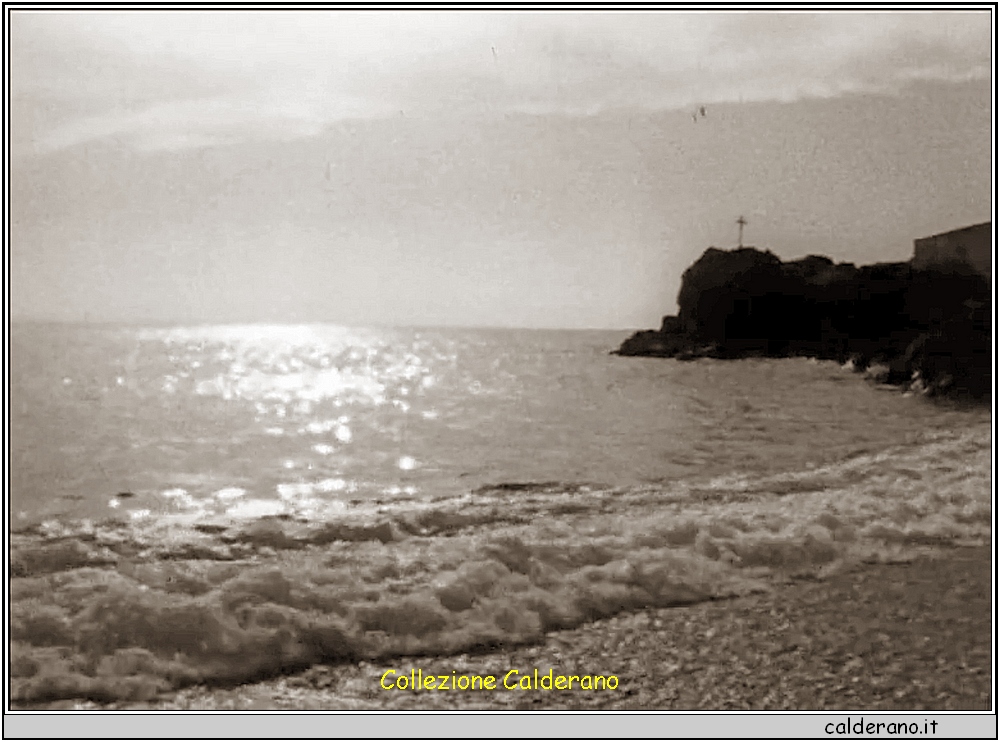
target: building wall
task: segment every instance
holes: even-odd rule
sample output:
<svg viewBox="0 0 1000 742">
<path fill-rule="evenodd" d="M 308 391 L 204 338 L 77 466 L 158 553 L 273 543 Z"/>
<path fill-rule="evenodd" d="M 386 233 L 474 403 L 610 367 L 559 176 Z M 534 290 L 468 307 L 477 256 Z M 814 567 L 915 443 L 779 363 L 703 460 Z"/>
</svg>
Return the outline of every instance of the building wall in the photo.
<svg viewBox="0 0 1000 742">
<path fill-rule="evenodd" d="M 969 264 L 988 279 L 992 279 L 992 222 L 986 222 L 975 225 L 915 240 L 913 266 L 917 268 L 923 268 L 948 260 L 960 260 Z"/>
</svg>

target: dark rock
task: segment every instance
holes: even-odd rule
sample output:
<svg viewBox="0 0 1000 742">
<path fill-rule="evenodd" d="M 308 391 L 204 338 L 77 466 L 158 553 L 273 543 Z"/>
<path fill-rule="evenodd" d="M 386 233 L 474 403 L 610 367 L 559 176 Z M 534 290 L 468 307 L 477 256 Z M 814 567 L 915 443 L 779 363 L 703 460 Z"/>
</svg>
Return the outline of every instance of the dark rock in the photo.
<svg viewBox="0 0 1000 742">
<path fill-rule="evenodd" d="M 699 357 L 732 358 L 799 355 L 848 361 L 860 372 L 877 363 L 881 382 L 908 386 L 918 380 L 926 393 L 966 393 L 979 397 L 990 394 L 990 287 L 983 276 L 960 261 L 916 269 L 909 262 L 883 263 L 858 267 L 850 263 L 837 264 L 825 256 L 810 256 L 785 263 L 771 253 L 750 247 L 727 251 L 710 248 L 684 273 L 678 299 L 679 315 L 664 317 L 660 330 L 641 331 L 628 338 L 617 351 L 619 355 L 669 357 L 685 360 Z"/>
<path fill-rule="evenodd" d="M 660 333 L 665 334 L 678 334 L 683 332 L 683 324 L 681 320 L 678 316 L 667 315 L 663 317 Z"/>
<path fill-rule="evenodd" d="M 618 355 L 631 356 L 673 357 L 690 349 L 692 340 L 682 333 L 667 333 L 650 330 L 639 332 L 627 339 L 617 351 Z"/>
</svg>

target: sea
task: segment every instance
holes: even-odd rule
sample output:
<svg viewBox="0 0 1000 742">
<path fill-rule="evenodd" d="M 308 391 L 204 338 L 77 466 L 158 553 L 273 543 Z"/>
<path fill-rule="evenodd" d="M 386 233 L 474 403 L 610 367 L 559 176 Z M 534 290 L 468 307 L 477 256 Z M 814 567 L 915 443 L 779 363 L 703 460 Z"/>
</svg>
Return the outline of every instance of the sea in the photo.
<svg viewBox="0 0 1000 742">
<path fill-rule="evenodd" d="M 301 671 L 313 665 L 476 651 L 538 641 L 545 633 L 644 608 L 673 606 L 772 589 L 781 579 L 820 579 L 847 564 L 907 558 L 914 550 L 991 541 L 991 410 L 959 406 L 875 385 L 836 363 L 803 358 L 683 361 L 613 356 L 627 332 L 432 328 L 351 328 L 326 324 L 162 327 L 14 323 L 9 330 L 9 493 L 11 698 L 25 707 L 75 700 L 124 704 L 165 697 L 187 685 L 228 686 Z"/>
</svg>

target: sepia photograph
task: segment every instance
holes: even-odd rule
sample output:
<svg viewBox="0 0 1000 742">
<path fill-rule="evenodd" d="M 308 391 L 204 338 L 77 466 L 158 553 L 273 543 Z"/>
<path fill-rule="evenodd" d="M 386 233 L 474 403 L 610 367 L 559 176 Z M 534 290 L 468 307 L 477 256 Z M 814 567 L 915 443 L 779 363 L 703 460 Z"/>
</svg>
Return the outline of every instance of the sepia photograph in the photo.
<svg viewBox="0 0 1000 742">
<path fill-rule="evenodd" d="M 199 736 L 306 736 L 300 720 L 318 733 L 406 737 L 461 728 L 463 736 L 995 737 L 994 498 L 995 4 L 847 10 L 834 5 L 645 7 L 408 6 L 56 6 L 5 4 L 6 115 L 5 324 L 7 607 L 5 735 L 61 720 L 60 737 L 129 722 L 132 736 L 158 736 L 173 723 L 198 724 Z"/>
</svg>

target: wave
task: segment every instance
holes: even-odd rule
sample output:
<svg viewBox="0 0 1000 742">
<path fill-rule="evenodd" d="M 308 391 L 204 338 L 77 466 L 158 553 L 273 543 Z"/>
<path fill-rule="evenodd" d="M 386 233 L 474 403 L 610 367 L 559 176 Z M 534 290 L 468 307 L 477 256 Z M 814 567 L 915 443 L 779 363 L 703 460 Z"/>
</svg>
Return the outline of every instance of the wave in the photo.
<svg viewBox="0 0 1000 742">
<path fill-rule="evenodd" d="M 100 702 L 144 700 L 192 684 L 237 684 L 297 671 L 314 664 L 475 651 L 541 640 L 543 634 L 627 611 L 684 604 L 768 590 L 779 580 L 797 577 L 820 578 L 850 562 L 901 559 L 926 545 L 989 539 L 991 523 L 989 430 L 927 435 L 921 444 L 864 453 L 828 466 L 767 476 L 730 476 L 615 489 L 547 482 L 502 483 L 439 501 L 360 505 L 337 519 L 318 523 L 286 516 L 180 524 L 176 521 L 44 523 L 11 535 L 11 696 L 19 704 L 40 704 L 64 698 L 85 698 Z"/>
</svg>

